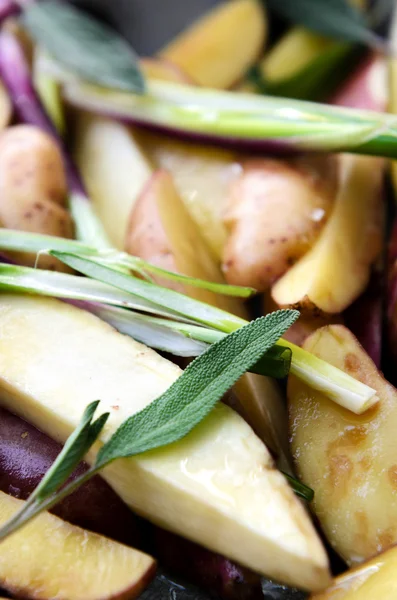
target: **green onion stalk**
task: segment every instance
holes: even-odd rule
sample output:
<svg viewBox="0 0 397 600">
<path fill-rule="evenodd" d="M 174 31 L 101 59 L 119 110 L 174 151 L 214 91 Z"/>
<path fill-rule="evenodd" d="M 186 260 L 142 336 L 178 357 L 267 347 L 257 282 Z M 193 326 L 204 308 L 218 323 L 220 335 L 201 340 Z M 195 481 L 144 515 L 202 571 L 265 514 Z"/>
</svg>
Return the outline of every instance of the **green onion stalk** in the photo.
<svg viewBox="0 0 397 600">
<path fill-rule="evenodd" d="M 85 307 L 119 328 L 149 345 L 156 347 L 156 339 L 161 329 L 163 344 L 170 344 L 161 348 L 175 352 L 176 339 L 175 334 L 203 344 L 210 344 L 245 325 L 247 321 L 220 309 L 127 273 L 103 262 L 100 251 L 76 251 L 76 242 L 43 236 L 42 248 L 79 273 L 84 274 L 86 278 L 5 264 L 0 265 L 0 289 L 20 293 L 30 293 L 91 303 Z M 286 349 L 292 352 L 290 371 L 310 386 L 320 391 L 342 406 L 358 414 L 362 413 L 379 400 L 375 391 L 342 371 L 282 338 L 275 347 L 281 353 L 271 361 L 281 361 L 286 365 L 286 355 L 281 352 Z M 0 250 L 36 251 L 41 235 L 0 230 Z M 200 353 L 204 346 L 195 346 L 193 353 Z M 124 312 L 111 311 L 109 307 L 120 307 Z M 131 311 L 140 312 L 139 317 Z M 142 319 L 142 312 L 148 317 Z"/>
<path fill-rule="evenodd" d="M 341 151 L 397 158 L 397 118 L 392 115 L 363 110 L 331 106 L 306 101 L 196 88 L 189 86 L 160 81 L 149 82 L 147 94 L 139 95 L 102 88 L 81 81 L 75 78 L 65 77 L 63 92 L 69 102 L 76 106 L 107 115 L 135 124 L 147 126 L 187 139 L 203 140 L 222 145 L 238 146 L 247 149 L 276 152 L 307 151 Z"/>
</svg>

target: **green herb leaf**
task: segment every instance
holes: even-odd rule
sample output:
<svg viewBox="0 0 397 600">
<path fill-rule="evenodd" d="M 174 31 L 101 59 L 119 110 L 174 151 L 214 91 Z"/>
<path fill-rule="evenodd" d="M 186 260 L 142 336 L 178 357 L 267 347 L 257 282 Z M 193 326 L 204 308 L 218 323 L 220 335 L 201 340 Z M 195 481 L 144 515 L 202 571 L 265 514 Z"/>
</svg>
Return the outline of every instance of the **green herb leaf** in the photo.
<svg viewBox="0 0 397 600">
<path fill-rule="evenodd" d="M 0 541 L 20 528 L 47 507 L 49 508 L 58 502 L 95 474 L 91 469 L 77 480 L 73 481 L 67 486 L 68 490 L 60 490 L 96 440 L 108 418 L 109 413 L 103 413 L 94 423 L 92 420 L 99 401 L 87 405 L 80 423 L 75 430 L 69 437 L 61 452 L 22 508 L 16 513 L 0 529 Z"/>
<path fill-rule="evenodd" d="M 24 8 L 24 22 L 35 41 L 46 48 L 54 57 L 73 71 L 89 81 L 111 88 L 130 91 L 141 94 L 145 89 L 144 79 L 140 69 L 138 57 L 123 38 L 107 26 L 69 4 L 52 0 L 44 0 L 40 3 L 28 2 Z"/>
<path fill-rule="evenodd" d="M 363 43 L 374 48 L 385 49 L 385 42 L 369 29 L 365 17 L 352 3 L 346 0 L 265 0 L 271 10 L 287 20 L 304 26 L 311 30 L 336 39 Z"/>
<path fill-rule="evenodd" d="M 109 413 L 102 414 L 96 421 L 92 422 L 93 416 L 100 401 L 96 401 L 89 404 L 85 410 L 83 416 L 79 425 L 69 437 L 60 453 L 35 490 L 29 499 L 37 499 L 39 501 L 57 491 L 65 482 L 84 458 L 84 457 L 101 432 L 109 416 Z"/>
<path fill-rule="evenodd" d="M 219 309 L 169 289 L 158 286 L 150 282 L 139 279 L 131 275 L 125 274 L 104 265 L 93 257 L 88 258 L 75 254 L 65 252 L 51 251 L 50 254 L 77 271 L 98 280 L 151 302 L 168 310 L 172 310 L 175 314 L 218 329 L 228 333 L 246 324 L 245 320 Z"/>
<path fill-rule="evenodd" d="M 189 433 L 210 411 L 232 385 L 271 348 L 300 315 L 295 310 L 282 310 L 257 319 L 213 345 L 203 354 L 194 360 L 166 392 L 147 407 L 125 421 L 111 438 L 101 449 L 98 454 L 95 468 L 101 467 L 118 458 L 136 455 L 177 441 Z"/>
</svg>

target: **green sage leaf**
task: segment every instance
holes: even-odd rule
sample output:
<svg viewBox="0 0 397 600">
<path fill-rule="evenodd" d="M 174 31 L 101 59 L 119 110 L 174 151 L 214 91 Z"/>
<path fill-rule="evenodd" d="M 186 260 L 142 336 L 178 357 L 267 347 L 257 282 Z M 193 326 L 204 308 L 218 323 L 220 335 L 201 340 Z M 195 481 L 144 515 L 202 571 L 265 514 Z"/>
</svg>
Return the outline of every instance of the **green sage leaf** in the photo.
<svg viewBox="0 0 397 600">
<path fill-rule="evenodd" d="M 110 28 L 87 14 L 64 2 L 59 2 L 52 0 L 42 0 L 44 1 L 27 3 L 24 12 L 24 21 L 27 28 L 36 42 L 44 47 L 55 58 L 74 72 L 89 81 L 111 88 L 142 94 L 145 90 L 144 78 L 140 69 L 138 57 L 125 40 Z"/>
<path fill-rule="evenodd" d="M 118 458 L 133 456 L 177 441 L 187 435 L 199 422 L 203 420 L 219 400 L 250 367 L 257 363 L 263 354 L 272 347 L 291 325 L 295 322 L 299 315 L 298 311 L 290 310 L 281 310 L 255 320 L 216 343 L 203 354 L 194 360 L 165 393 L 140 412 L 127 419 L 98 453 L 95 468 L 100 468 Z"/>
</svg>

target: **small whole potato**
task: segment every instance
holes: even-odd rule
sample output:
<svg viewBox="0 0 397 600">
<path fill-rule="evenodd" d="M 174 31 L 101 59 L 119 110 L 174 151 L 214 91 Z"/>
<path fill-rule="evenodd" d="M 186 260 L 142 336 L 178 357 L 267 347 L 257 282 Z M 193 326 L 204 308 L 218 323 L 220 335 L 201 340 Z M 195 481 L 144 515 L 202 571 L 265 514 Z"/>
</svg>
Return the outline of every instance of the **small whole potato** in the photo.
<svg viewBox="0 0 397 600">
<path fill-rule="evenodd" d="M 310 158 L 305 160 L 285 161 L 274 159 L 259 159 L 247 161 L 243 166 L 243 172 L 230 188 L 228 201 L 224 215 L 224 221 L 229 232 L 223 255 L 223 271 L 228 283 L 253 287 L 260 291 L 264 291 L 310 249 L 320 232 L 332 207 L 336 184 L 336 170 L 333 160 L 328 157 Z"/>
<path fill-rule="evenodd" d="M 19 125 L 8 128 L 0 135 L 0 225 L 6 228 L 39 233 L 72 239 L 74 233 L 72 219 L 65 206 L 67 194 L 67 183 L 61 153 L 52 138 L 35 126 L 27 125 Z M 36 263 L 36 254 L 18 253 L 11 256 L 19 263 L 32 266 Z M 38 263 L 40 267 L 50 269 L 61 268 L 60 263 L 51 257 L 41 256 Z"/>
</svg>

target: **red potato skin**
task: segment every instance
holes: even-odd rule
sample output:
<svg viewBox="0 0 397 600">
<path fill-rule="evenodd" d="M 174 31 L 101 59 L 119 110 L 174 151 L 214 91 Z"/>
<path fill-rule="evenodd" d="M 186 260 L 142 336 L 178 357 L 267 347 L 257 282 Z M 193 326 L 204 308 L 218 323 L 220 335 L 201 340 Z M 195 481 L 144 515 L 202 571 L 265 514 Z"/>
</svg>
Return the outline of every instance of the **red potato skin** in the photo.
<svg viewBox="0 0 397 600">
<path fill-rule="evenodd" d="M 27 499 L 54 461 L 62 447 L 57 443 L 25 421 L 0 407 L 0 490 L 19 499 Z M 72 494 L 53 508 L 52 512 L 63 519 L 81 527 L 112 538 L 129 545 L 139 545 L 139 535 L 136 517 L 100 477 L 95 476 Z M 83 473 L 88 467 L 82 463 L 71 476 L 75 478 Z"/>
<path fill-rule="evenodd" d="M 351 78 L 346 82 L 342 86 L 330 100 L 332 105 L 382 112 L 386 111 L 388 101 L 386 75 L 385 58 L 377 54 L 370 54 L 353 74 Z"/>
</svg>

